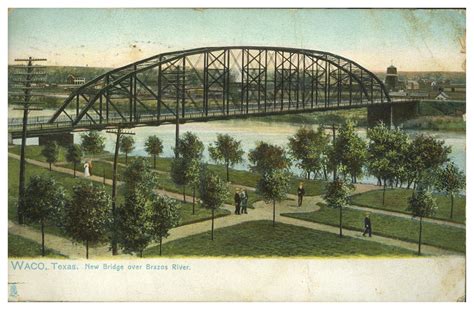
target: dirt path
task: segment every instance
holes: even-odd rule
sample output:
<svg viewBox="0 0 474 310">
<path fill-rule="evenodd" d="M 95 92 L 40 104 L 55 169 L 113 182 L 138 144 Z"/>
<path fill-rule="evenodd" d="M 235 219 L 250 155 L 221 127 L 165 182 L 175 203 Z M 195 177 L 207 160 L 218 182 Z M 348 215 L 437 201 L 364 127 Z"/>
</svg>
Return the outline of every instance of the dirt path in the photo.
<svg viewBox="0 0 474 310">
<path fill-rule="evenodd" d="M 288 199 L 276 205 L 276 221 L 279 222 L 337 234 L 339 233 L 339 228 L 333 226 L 305 221 L 281 216 L 280 213 L 310 212 L 319 210 L 317 203 L 322 201 L 322 198 L 318 196 L 312 197 L 305 197 L 302 207 L 297 207 L 296 200 L 296 195 L 289 195 Z M 232 215 L 215 219 L 215 229 L 232 226 L 244 222 L 260 220 L 272 220 L 273 212 L 272 206 L 265 204 L 262 200 L 254 204 L 255 209 L 249 209 L 247 214 L 237 215 L 233 214 L 234 206 L 225 204 L 224 208 L 232 212 Z M 79 244 L 75 244 L 66 238 L 52 235 L 46 233 L 46 246 L 72 258 L 78 258 L 85 257 L 85 247 Z M 168 238 L 164 240 L 164 243 L 186 237 L 196 234 L 210 231 L 211 220 L 200 222 L 182 226 L 172 229 Z M 411 250 L 417 250 L 417 243 L 412 243 L 384 237 L 374 236 L 371 238 L 363 238 L 360 231 L 356 231 L 344 229 L 344 235 L 365 240 L 399 247 Z M 40 232 L 32 228 L 9 221 L 9 232 L 39 242 L 41 241 Z M 112 257 L 108 245 L 95 247 L 90 249 L 90 257 Z M 424 254 L 441 255 L 445 255 L 460 254 L 454 252 L 430 246 L 424 245 L 422 247 Z M 181 200 L 183 196 L 179 193 L 170 192 L 163 190 L 158 190 L 159 193 L 165 194 L 170 197 Z M 73 175 L 74 171 L 68 168 L 55 166 L 53 165 L 52 170 L 68 174 Z M 27 159 L 27 162 L 45 168 L 49 168 L 49 164 L 38 160 Z M 103 177 L 91 176 L 90 179 L 97 182 L 103 182 Z M 9 157 L 19 159 L 18 155 L 9 153 Z M 106 179 L 105 183 L 111 185 L 113 180 Z M 371 213 L 376 213 L 377 210 L 370 209 Z M 83 173 L 78 172 L 77 175 L 83 177 Z M 192 197 L 187 195 L 188 199 L 192 199 Z M 157 245 L 151 243 L 150 247 Z"/>
</svg>

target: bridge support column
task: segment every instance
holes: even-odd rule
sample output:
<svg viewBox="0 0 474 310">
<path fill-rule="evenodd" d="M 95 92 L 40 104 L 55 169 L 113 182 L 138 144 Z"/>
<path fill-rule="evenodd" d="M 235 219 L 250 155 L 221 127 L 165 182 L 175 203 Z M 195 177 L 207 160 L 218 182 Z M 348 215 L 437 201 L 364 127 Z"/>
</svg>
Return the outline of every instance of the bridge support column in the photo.
<svg viewBox="0 0 474 310">
<path fill-rule="evenodd" d="M 368 127 L 371 128 L 375 126 L 381 121 L 388 127 L 392 128 L 393 122 L 393 108 L 391 104 L 387 104 L 383 105 L 369 106 L 367 109 L 367 115 Z"/>
<path fill-rule="evenodd" d="M 11 133 L 8 133 L 8 143 L 9 145 L 13 145 L 13 137 Z"/>
<path fill-rule="evenodd" d="M 63 146 L 67 146 L 74 143 L 74 135 L 70 133 L 63 133 L 59 134 L 52 134 L 41 136 L 39 136 L 39 145 L 44 145 L 51 142 L 56 142 L 58 145 Z"/>
</svg>

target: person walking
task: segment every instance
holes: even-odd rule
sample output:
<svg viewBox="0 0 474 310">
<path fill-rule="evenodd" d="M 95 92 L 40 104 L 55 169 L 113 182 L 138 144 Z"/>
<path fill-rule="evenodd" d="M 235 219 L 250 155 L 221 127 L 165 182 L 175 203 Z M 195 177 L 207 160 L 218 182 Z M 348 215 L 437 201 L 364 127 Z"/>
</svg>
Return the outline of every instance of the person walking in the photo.
<svg viewBox="0 0 474 310">
<path fill-rule="evenodd" d="M 84 177 L 90 177 L 89 164 L 89 162 L 85 162 L 84 167 Z"/>
<path fill-rule="evenodd" d="M 247 191 L 244 189 L 242 189 L 240 193 L 241 209 L 241 213 L 246 214 L 248 214 L 247 210 L 248 196 Z"/>
<path fill-rule="evenodd" d="M 238 188 L 236 188 L 234 198 L 235 208 L 235 212 L 233 213 L 240 215 L 241 200 L 240 193 L 240 189 Z"/>
<path fill-rule="evenodd" d="M 364 227 L 365 229 L 363 234 L 364 238 L 368 232 L 369 236 L 370 238 L 372 233 L 371 225 L 370 214 L 366 214 L 366 216 L 364 220 Z"/>
<path fill-rule="evenodd" d="M 298 207 L 300 207 L 302 206 L 303 198 L 304 194 L 305 196 L 304 183 L 302 182 L 300 182 L 297 192 L 298 200 Z"/>
</svg>

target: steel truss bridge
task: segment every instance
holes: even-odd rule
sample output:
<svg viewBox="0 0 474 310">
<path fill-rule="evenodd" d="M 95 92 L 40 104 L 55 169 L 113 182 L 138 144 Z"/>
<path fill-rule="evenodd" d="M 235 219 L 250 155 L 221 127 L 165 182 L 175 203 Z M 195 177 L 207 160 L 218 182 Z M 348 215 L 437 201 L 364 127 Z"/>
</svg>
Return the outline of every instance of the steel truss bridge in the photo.
<svg viewBox="0 0 474 310">
<path fill-rule="evenodd" d="M 110 71 L 93 79 L 72 92 L 52 117 L 31 118 L 28 123 L 28 136 L 37 136 L 81 130 L 102 129 L 114 126 L 130 127 L 145 126 L 156 126 L 167 123 L 177 124 L 193 121 L 201 121 L 258 116 L 325 111 L 375 106 L 385 106 L 390 110 L 392 105 L 410 101 L 392 101 L 383 83 L 377 76 L 352 60 L 331 53 L 313 50 L 276 47 L 234 46 L 230 47 L 207 47 L 159 54 Z M 21 119 L 9 119 L 9 132 L 13 138 L 21 137 Z"/>
</svg>

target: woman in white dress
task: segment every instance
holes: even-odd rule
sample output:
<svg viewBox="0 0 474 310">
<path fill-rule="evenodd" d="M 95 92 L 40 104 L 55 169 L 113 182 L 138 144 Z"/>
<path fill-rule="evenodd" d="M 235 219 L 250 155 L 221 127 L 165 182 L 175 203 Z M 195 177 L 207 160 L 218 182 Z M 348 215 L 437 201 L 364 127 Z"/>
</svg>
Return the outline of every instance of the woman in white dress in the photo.
<svg viewBox="0 0 474 310">
<path fill-rule="evenodd" d="M 89 163 L 87 161 L 84 165 L 84 177 L 90 177 L 89 167 Z"/>
</svg>

